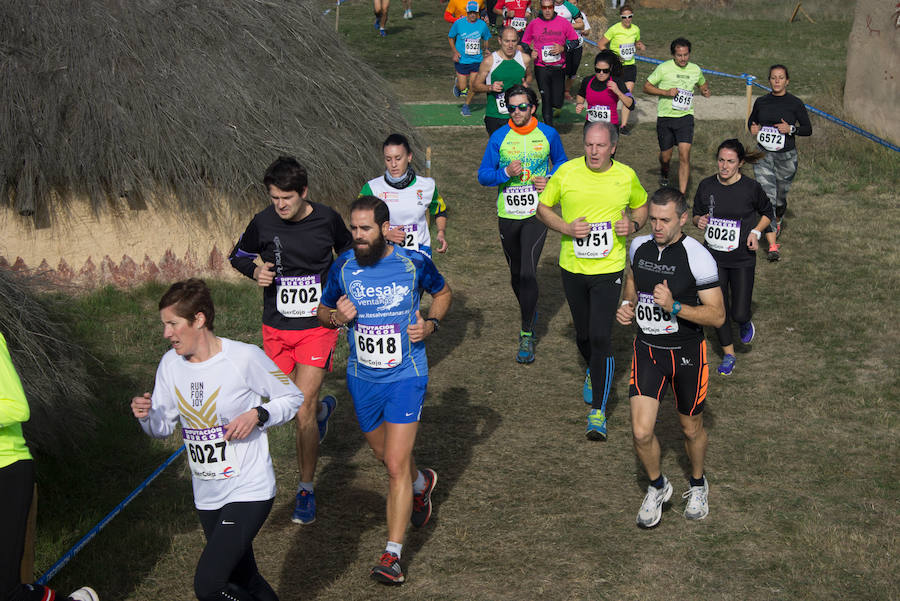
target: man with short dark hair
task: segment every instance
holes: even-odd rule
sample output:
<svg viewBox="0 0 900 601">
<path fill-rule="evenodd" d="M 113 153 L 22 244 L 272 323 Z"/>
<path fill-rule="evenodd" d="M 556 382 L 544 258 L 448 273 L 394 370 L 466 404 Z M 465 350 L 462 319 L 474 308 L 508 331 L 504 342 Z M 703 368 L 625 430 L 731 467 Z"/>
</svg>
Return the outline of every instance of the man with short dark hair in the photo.
<svg viewBox="0 0 900 601">
<path fill-rule="evenodd" d="M 484 186 L 498 186 L 497 208 L 499 232 L 503 251 L 511 273 L 511 284 L 520 307 L 521 326 L 516 361 L 520 363 L 532 363 L 535 358 L 534 324 L 537 318 L 538 289 L 537 266 L 546 237 L 546 228 L 535 216 L 538 204 L 538 197 L 553 172 L 567 159 L 559 134 L 551 126 L 538 122 L 534 115 L 538 105 L 537 94 L 531 89 L 518 84 L 505 91 L 506 104 L 510 114 L 510 120 L 491 135 L 478 171 L 478 182 Z"/>
<path fill-rule="evenodd" d="M 466 5 L 466 16 L 455 20 L 448 34 L 448 39 L 456 73 L 456 81 L 451 91 L 456 97 L 465 96 L 465 100 L 460 112 L 465 117 L 471 116 L 470 104 L 474 93 L 472 86 L 481 63 L 488 50 L 487 43 L 491 36 L 490 30 L 485 22 L 479 18 L 479 3 L 474 0 L 469 0 Z"/>
<path fill-rule="evenodd" d="M 616 314 L 617 322 L 629 326 L 635 318 L 639 329 L 635 339 L 629 388 L 634 446 L 637 454 L 649 477 L 650 484 L 637 518 L 638 527 L 649 528 L 656 526 L 661 519 L 662 505 L 672 496 L 672 486 L 661 472 L 659 443 L 654 433 L 659 405 L 669 386 L 673 389 L 691 469 L 690 488 L 683 496 L 687 501 L 684 516 L 692 520 L 703 519 L 708 513 L 708 485 L 703 471 L 708 438 L 701 419 L 707 393 L 708 367 L 703 326 L 721 326 L 725 318 L 724 301 L 719 283 L 716 261 L 704 246 L 681 232 L 690 217 L 684 195 L 672 188 L 660 188 L 651 198 L 649 211 L 652 233 L 633 239 L 629 252 L 631 277 L 627 278 L 622 302 Z"/>
<path fill-rule="evenodd" d="M 505 97 L 505 91 L 516 85 L 523 85 L 529 88 L 532 75 L 532 60 L 529 54 L 521 52 L 517 47 L 519 37 L 514 27 L 506 26 L 500 30 L 500 49 L 485 57 L 480 66 L 472 86 L 474 92 L 485 92 L 487 96 L 484 122 L 489 136 L 495 131 L 509 122 L 510 116 Z"/>
<path fill-rule="evenodd" d="M 584 131 L 584 156 L 566 162 L 555 172 L 540 197 L 536 216 L 549 227 L 563 234 L 559 262 L 563 286 L 573 319 L 577 347 L 588 367 L 582 390 L 583 401 L 590 405 L 586 435 L 588 439 L 601 441 L 607 439 L 606 405 L 612 385 L 614 366 L 611 344 L 612 325 L 621 289 L 626 257 L 625 238 L 641 228 L 647 216 L 646 193 L 632 168 L 612 159 L 617 143 L 617 127 L 608 121 L 587 122 Z M 551 208 L 559 204 L 561 217 Z"/>
<path fill-rule="evenodd" d="M 677 38 L 670 44 L 670 51 L 674 58 L 658 65 L 650 75 L 644 85 L 644 93 L 659 96 L 658 106 L 657 131 L 659 147 L 660 177 L 659 184 L 664 187 L 669 185 L 669 168 L 674 149 L 677 143 L 679 162 L 679 188 L 682 194 L 686 194 L 690 172 L 690 153 L 693 139 L 694 123 L 693 90 L 698 85 L 702 95 L 707 98 L 711 95 L 709 87 L 699 66 L 690 62 L 691 42 L 684 38 Z"/>
<path fill-rule="evenodd" d="M 318 312 L 318 318 L 323 327 L 348 328 L 349 353 L 347 368 L 347 386 L 353 400 L 359 424 L 371 449 L 387 469 L 389 480 L 387 507 L 388 542 L 379 562 L 370 573 L 374 579 L 389 584 L 401 584 L 406 579 L 399 564 L 407 523 L 411 521 L 414 527 L 424 526 L 432 515 L 431 494 L 437 482 L 437 473 L 432 469 L 418 470 L 412 455 L 428 382 L 428 369 L 424 339 L 436 332 L 451 303 L 451 290 L 426 254 L 387 244 L 385 236 L 390 227 L 388 206 L 375 196 L 361 196 L 351 205 L 350 226 L 353 237 L 353 249 L 342 254 L 333 264 Z M 423 291 L 433 296 L 428 316 L 424 319 L 419 309 Z"/>
<path fill-rule="evenodd" d="M 334 331 L 321 327 L 316 318 L 316 311 L 334 255 L 348 248 L 353 241 L 340 215 L 329 206 L 308 200 L 308 178 L 306 169 L 292 157 L 280 157 L 269 166 L 262 181 L 272 203 L 253 218 L 229 257 L 232 266 L 263 288 L 263 347 L 265 352 L 303 393 L 305 400 L 296 418 L 297 435 L 296 442 L 300 480 L 292 521 L 299 524 L 311 524 L 317 515 L 313 482 L 320 443 L 327 432 L 327 422 L 336 405 L 336 399 L 329 395 L 319 401 L 319 394 L 326 371 L 331 371 L 337 335 Z"/>
</svg>

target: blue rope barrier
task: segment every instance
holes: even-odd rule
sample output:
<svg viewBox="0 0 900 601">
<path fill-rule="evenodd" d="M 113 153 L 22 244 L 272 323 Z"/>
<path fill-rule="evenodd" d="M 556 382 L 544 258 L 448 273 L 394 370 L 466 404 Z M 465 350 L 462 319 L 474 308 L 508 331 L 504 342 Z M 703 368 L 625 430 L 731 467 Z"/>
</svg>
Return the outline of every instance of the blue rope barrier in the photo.
<svg viewBox="0 0 900 601">
<path fill-rule="evenodd" d="M 900 152 L 900 147 L 871 133 L 859 127 L 827 113 L 808 104 L 803 104 L 809 111 L 832 122 L 848 129 L 868 139 L 886 147 L 896 152 Z M 729 78 L 744 80 L 747 86 L 755 86 L 770 93 L 772 89 L 755 82 L 756 77 L 745 73 L 737 75 L 701 68 L 702 73 Z M 660 64 L 665 61 L 657 59 L 635 55 L 635 60 L 655 64 Z M 584 41 L 594 46 L 600 46 L 592 40 L 584 39 Z"/>
<path fill-rule="evenodd" d="M 350 0 L 337 0 L 336 5 L 337 6 L 339 6 Z M 329 14 L 332 10 L 332 8 L 329 8 L 323 12 L 323 16 Z"/>
<path fill-rule="evenodd" d="M 170 456 L 148 477 L 109 513 L 92 528 L 45 573 L 35 582 L 40 585 L 45 585 L 98 533 L 126 506 L 141 492 L 169 465 L 186 449 L 182 446 Z"/>
</svg>

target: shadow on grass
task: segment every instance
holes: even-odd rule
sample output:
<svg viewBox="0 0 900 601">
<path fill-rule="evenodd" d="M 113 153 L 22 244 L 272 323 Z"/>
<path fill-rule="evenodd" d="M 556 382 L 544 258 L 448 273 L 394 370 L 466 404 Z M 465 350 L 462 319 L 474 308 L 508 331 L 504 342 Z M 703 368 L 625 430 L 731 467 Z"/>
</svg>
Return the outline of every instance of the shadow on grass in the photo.
<svg viewBox="0 0 900 601">
<path fill-rule="evenodd" d="M 451 353 L 467 339 L 477 339 L 481 337 L 484 324 L 483 311 L 479 308 L 470 306 L 469 299 L 465 293 L 454 290 L 453 295 L 452 305 L 445 319 L 441 324 L 441 329 L 426 341 L 429 371 L 434 370 Z M 426 409 L 429 404 L 426 399 Z"/>
</svg>

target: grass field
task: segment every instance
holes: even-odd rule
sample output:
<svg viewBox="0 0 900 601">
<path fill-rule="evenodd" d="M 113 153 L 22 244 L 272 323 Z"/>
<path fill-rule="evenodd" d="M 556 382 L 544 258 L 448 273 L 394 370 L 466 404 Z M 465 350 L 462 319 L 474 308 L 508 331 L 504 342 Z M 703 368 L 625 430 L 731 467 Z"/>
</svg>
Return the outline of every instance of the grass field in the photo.
<svg viewBox="0 0 900 601">
<path fill-rule="evenodd" d="M 671 399 L 665 401 L 656 430 L 663 448 L 663 468 L 676 490 L 658 529 L 642 532 L 633 522 L 648 482 L 631 447 L 626 373 L 633 330 L 615 327 L 616 372 L 608 443 L 591 443 L 584 438 L 586 411 L 580 393 L 583 374 L 556 265 L 560 237 L 549 235 L 540 265 L 541 300 L 537 362 L 526 367 L 514 363 L 518 314 L 497 236 L 492 191 L 478 186 L 474 175 L 487 139 L 482 127 L 421 129 L 433 151 L 434 176 L 451 209 L 448 253 L 436 260 L 454 290 L 454 304 L 438 335 L 428 341 L 431 378 L 416 454 L 419 462 L 440 472 L 433 523 L 409 535 L 402 557 L 410 582 L 390 590 L 369 581 L 368 572 L 384 545 L 385 472 L 364 445 L 342 380 L 346 343 L 325 388 L 340 400 L 317 473 L 318 522 L 303 529 L 288 522 L 296 476 L 291 426 L 274 429 L 269 436 L 280 488 L 273 513 L 254 544 L 261 569 L 284 600 L 443 599 L 900 599 L 898 445 L 897 299 L 900 162 L 897 155 L 813 116 L 814 136 L 799 143 L 801 165 L 791 195 L 781 263 L 758 262 L 754 303 L 758 338 L 751 347 L 738 346 L 738 365 L 732 378 L 713 376 L 705 419 L 709 434 L 710 516 L 693 524 L 681 518 L 687 465 Z M 166 349 L 154 307 L 165 286 L 153 285 L 126 292 L 106 290 L 66 300 L 66 312 L 78 338 L 99 360 L 92 373 L 99 402 L 108 410 L 92 445 L 62 462 L 39 462 L 40 507 L 37 567 L 42 571 L 177 448 L 176 440 L 151 441 L 141 433 L 126 407 L 132 395 L 150 389 L 157 362 Z M 768 63 L 783 60 L 792 68 L 791 91 L 817 106 L 838 111 L 848 22 L 822 2 L 806 5 L 818 24 L 796 23 L 786 36 L 782 6 L 760 0 L 742 3 L 736 11 L 679 12 L 642 10 L 639 21 L 653 56 L 662 57 L 663 41 L 682 33 L 695 41 L 697 62 L 713 69 L 764 76 Z M 186 467 L 181 460 L 167 470 L 64 569 L 52 583 L 64 591 L 88 582 L 106 599 L 192 599 L 193 570 L 204 541 L 194 513 Z M 341 35 L 385 76 L 403 101 L 446 99 L 451 82 L 442 3 L 420 0 L 413 21 L 403 21 L 396 3 L 387 41 L 373 35 L 369 3 L 352 0 L 341 9 Z M 255 285 L 214 282 L 219 334 L 259 344 L 260 297 Z M 621 144 L 616 158 L 634 167 L 646 188 L 656 189 L 656 144 L 653 123 L 642 123 Z M 726 137 L 744 136 L 740 122 L 698 120 L 692 171 L 693 183 L 714 172 L 714 148 Z M 580 155 L 580 126 L 562 128 L 568 156 Z M 710 331 L 710 363 L 716 366 L 722 355 Z M 776 47 L 787 57 L 767 55 L 763 49 Z"/>
</svg>

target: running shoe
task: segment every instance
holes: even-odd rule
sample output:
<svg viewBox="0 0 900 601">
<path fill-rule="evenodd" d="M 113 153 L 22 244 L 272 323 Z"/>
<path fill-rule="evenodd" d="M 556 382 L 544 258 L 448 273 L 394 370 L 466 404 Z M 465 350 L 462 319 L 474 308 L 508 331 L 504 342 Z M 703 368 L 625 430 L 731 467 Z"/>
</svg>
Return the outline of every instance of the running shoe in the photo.
<svg viewBox="0 0 900 601">
<path fill-rule="evenodd" d="M 535 343 L 533 335 L 520 335 L 519 345 L 516 357 L 516 361 L 519 363 L 526 364 L 532 363 L 535 359 Z"/>
<path fill-rule="evenodd" d="M 726 354 L 724 357 L 717 370 L 720 375 L 726 376 L 731 375 L 735 365 L 736 361 L 735 355 L 731 354 Z"/>
<path fill-rule="evenodd" d="M 466 97 L 468 94 L 469 90 L 468 86 L 467 88 L 460 90 L 460 95 L 464 97 Z"/>
<path fill-rule="evenodd" d="M 374 28 L 377 30 L 381 29 L 380 24 L 380 20 L 377 16 L 374 21 Z"/>
<path fill-rule="evenodd" d="M 740 339 L 743 344 L 750 344 L 755 336 L 755 329 L 754 325 L 752 321 L 747 322 L 739 325 Z"/>
<path fill-rule="evenodd" d="M 379 564 L 373 567 L 371 571 L 372 578 L 380 582 L 388 584 L 401 584 L 406 580 L 399 564 L 399 558 L 396 554 L 385 551 L 380 558 Z"/>
<path fill-rule="evenodd" d="M 624 126 L 620 128 L 619 133 L 621 135 L 626 136 L 630 135 L 631 131 L 631 127 L 629 126 Z"/>
<path fill-rule="evenodd" d="M 468 105 L 464 104 L 461 108 L 460 112 L 462 116 L 467 117 L 471 117 L 472 115 L 470 108 Z"/>
<path fill-rule="evenodd" d="M 452 87 L 452 94 L 456 97 L 460 97 L 461 95 L 461 91 L 457 86 L 454 82 L 454 84 Z"/>
<path fill-rule="evenodd" d="M 552 112 L 553 116 L 553 118 L 559 118 L 563 109 L 560 107 L 554 107 Z"/>
<path fill-rule="evenodd" d="M 596 409 L 592 409 L 588 416 L 588 423 L 586 432 L 586 436 L 589 440 L 596 441 L 603 441 L 607 440 L 607 422 L 603 411 Z"/>
<path fill-rule="evenodd" d="M 662 174 L 659 178 L 658 182 L 660 187 L 668 187 L 669 183 L 668 176 L 663 176 Z"/>
<path fill-rule="evenodd" d="M 385 29 L 382 28 L 378 30 L 381 37 L 386 37 L 387 34 Z"/>
<path fill-rule="evenodd" d="M 702 486 L 692 486 L 681 497 L 688 500 L 684 512 L 684 518 L 691 520 L 700 520 L 705 518 L 709 514 L 708 499 L 708 480 L 704 477 L 704 482 Z"/>
<path fill-rule="evenodd" d="M 592 381 L 590 375 L 590 368 L 587 368 L 586 374 L 583 386 L 583 398 L 584 402 L 588 405 L 592 405 L 593 400 L 592 389 Z"/>
<path fill-rule="evenodd" d="M 316 518 L 316 507 L 315 496 L 313 492 L 303 489 L 296 496 L 296 504 L 291 518 L 292 522 L 303 525 L 307 525 L 313 523 Z"/>
<path fill-rule="evenodd" d="M 432 469 L 428 468 L 422 472 L 425 480 L 425 488 L 422 493 L 414 493 L 411 520 L 412 525 L 417 528 L 421 527 L 428 523 L 432 513 L 432 506 L 430 496 L 436 485 L 438 478 L 436 472 Z"/>
<path fill-rule="evenodd" d="M 780 236 L 785 226 L 784 219 L 780 219 L 776 221 L 776 241 Z"/>
<path fill-rule="evenodd" d="M 404 13 L 403 18 L 408 20 L 413 18 L 413 16 L 411 10 L 412 9 L 406 9 Z"/>
<path fill-rule="evenodd" d="M 324 440 L 328 431 L 328 421 L 336 407 L 337 402 L 335 397 L 331 395 L 326 395 L 320 402 L 325 405 L 327 409 L 325 417 L 320 421 L 317 420 L 319 439 L 320 445 Z"/>
<path fill-rule="evenodd" d="M 770 246 L 769 248 L 767 257 L 769 262 L 776 262 L 780 260 L 780 244 L 775 244 Z"/>
<path fill-rule="evenodd" d="M 661 518 L 663 504 L 671 498 L 673 490 L 671 483 L 663 476 L 664 485 L 660 490 L 651 484 L 648 488 L 637 517 L 637 525 L 642 528 L 651 528 L 657 525 Z"/>
<path fill-rule="evenodd" d="M 71 601 L 99 601 L 99 595 L 91 587 L 81 587 L 70 594 L 68 598 Z"/>
</svg>

